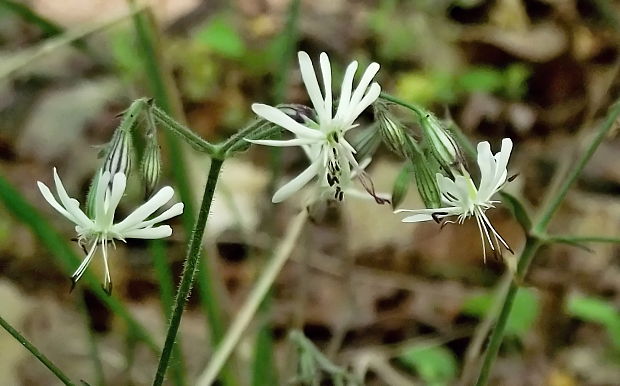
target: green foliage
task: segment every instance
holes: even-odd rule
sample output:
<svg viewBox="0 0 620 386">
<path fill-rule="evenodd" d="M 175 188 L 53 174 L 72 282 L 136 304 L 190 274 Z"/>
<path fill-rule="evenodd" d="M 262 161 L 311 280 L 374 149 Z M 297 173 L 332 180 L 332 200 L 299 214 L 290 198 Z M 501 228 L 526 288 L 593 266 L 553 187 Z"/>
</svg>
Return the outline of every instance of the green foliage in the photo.
<svg viewBox="0 0 620 386">
<path fill-rule="evenodd" d="M 109 35 L 109 41 L 111 53 L 113 57 L 113 62 L 121 75 L 126 82 L 132 82 L 141 78 L 143 71 L 143 64 L 140 56 L 136 55 L 136 43 L 134 35 L 130 29 L 124 28 L 118 28 L 111 31 Z"/>
<path fill-rule="evenodd" d="M 491 67 L 474 67 L 467 69 L 459 75 L 435 71 L 414 71 L 400 74 L 397 78 L 396 94 L 401 95 L 404 99 L 427 105 L 434 103 L 451 103 L 463 95 L 478 92 L 488 93 L 514 100 L 520 100 L 527 91 L 527 80 L 531 73 L 527 67 L 519 63 L 514 63 L 502 70 Z"/>
<path fill-rule="evenodd" d="M 451 384 L 455 379 L 458 373 L 458 362 L 453 352 L 442 346 L 434 346 L 430 347 L 424 346 L 413 346 L 404 350 L 398 358 L 401 363 L 418 374 L 423 380 L 425 385 L 434 386 L 442 386 Z"/>
<path fill-rule="evenodd" d="M 520 288 L 517 292 L 514 302 L 512 311 L 507 321 L 505 330 L 506 334 L 516 336 L 523 336 L 533 325 L 538 316 L 540 309 L 540 300 L 538 295 L 533 290 L 525 288 Z M 483 318 L 489 311 L 494 301 L 494 294 L 488 293 L 473 296 L 466 300 L 461 311 L 465 314 L 479 318 Z"/>
<path fill-rule="evenodd" d="M 225 14 L 214 15 L 202 28 L 200 28 L 194 36 L 195 41 L 211 49 L 211 51 L 226 58 L 237 59 L 241 58 L 245 53 L 247 49 L 244 41 L 236 29 L 230 17 Z"/>
<path fill-rule="evenodd" d="M 568 314 L 583 321 L 597 323 L 603 325 L 606 329 L 611 339 L 611 342 L 616 350 L 620 352 L 620 311 L 612 304 L 608 301 L 599 298 L 587 296 L 572 296 L 567 301 L 566 307 Z"/>
</svg>

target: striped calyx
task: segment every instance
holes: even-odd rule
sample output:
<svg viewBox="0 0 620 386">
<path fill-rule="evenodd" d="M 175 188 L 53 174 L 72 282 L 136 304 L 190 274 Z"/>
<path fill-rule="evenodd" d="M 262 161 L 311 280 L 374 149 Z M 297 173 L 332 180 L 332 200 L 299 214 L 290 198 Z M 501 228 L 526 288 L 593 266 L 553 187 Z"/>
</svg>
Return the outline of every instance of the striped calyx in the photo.
<svg viewBox="0 0 620 386">
<path fill-rule="evenodd" d="M 141 172 L 145 187 L 145 196 L 149 197 L 155 189 L 159 181 L 161 169 L 161 156 L 160 147 L 157 142 L 157 138 L 154 132 L 153 134 L 147 136 L 147 141 L 141 164 Z"/>
<path fill-rule="evenodd" d="M 130 130 L 120 128 L 115 131 L 112 139 L 105 149 L 105 159 L 102 168 L 103 172 L 107 171 L 112 175 L 119 173 L 125 174 L 126 176 L 130 174 L 133 153 L 131 133 Z"/>
</svg>

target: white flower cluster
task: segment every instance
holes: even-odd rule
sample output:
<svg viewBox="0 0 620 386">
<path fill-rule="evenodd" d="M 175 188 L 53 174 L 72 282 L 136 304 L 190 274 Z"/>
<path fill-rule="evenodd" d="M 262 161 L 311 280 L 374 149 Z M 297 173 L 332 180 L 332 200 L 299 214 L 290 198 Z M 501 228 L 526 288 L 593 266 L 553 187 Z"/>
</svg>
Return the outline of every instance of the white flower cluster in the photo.
<svg viewBox="0 0 620 386">
<path fill-rule="evenodd" d="M 322 91 L 310 58 L 305 52 L 299 52 L 298 57 L 301 74 L 317 118 L 309 118 L 307 114 L 301 114 L 303 122 L 292 118 L 279 108 L 256 103 L 251 107 L 255 113 L 266 120 L 280 126 L 294 135 L 294 139 L 280 140 L 247 140 L 257 144 L 282 147 L 291 146 L 301 146 L 311 164 L 297 176 L 277 190 L 271 200 L 275 203 L 283 201 L 299 190 L 318 175 L 318 180 L 312 200 L 323 198 L 326 192 L 336 200 L 342 200 L 345 194 L 356 196 L 369 196 L 353 187 L 352 181 L 364 174 L 363 170 L 370 162 L 370 158 L 359 162 L 355 159 L 356 149 L 344 138 L 347 132 L 357 126 L 354 122 L 364 110 L 374 103 L 382 90 L 376 82 L 371 83 L 380 67 L 377 63 L 370 64 L 363 74 L 357 86 L 353 90 L 353 81 L 358 65 L 356 61 L 350 63 L 345 72 L 335 114 L 330 62 L 327 54 L 321 53 L 319 60 L 323 87 Z M 439 208 L 404 210 L 395 211 L 412 213 L 402 222 L 419 222 L 431 220 L 441 223 L 444 218 L 456 216 L 459 224 L 469 217 L 475 217 L 479 228 L 483 246 L 483 253 L 486 259 L 485 239 L 494 253 L 501 253 L 500 245 L 512 252 L 507 243 L 491 224 L 485 212 L 499 202 L 492 199 L 503 187 L 507 180 L 507 164 L 512 148 L 512 141 L 508 138 L 503 139 L 501 151 L 493 156 L 488 142 L 479 142 L 477 157 L 481 178 L 478 187 L 463 166 L 457 143 L 430 113 L 421 119 L 422 129 L 430 144 L 431 151 L 448 176 L 437 172 L 436 179 L 443 206 Z M 443 221 L 444 225 L 455 221 Z"/>
</svg>

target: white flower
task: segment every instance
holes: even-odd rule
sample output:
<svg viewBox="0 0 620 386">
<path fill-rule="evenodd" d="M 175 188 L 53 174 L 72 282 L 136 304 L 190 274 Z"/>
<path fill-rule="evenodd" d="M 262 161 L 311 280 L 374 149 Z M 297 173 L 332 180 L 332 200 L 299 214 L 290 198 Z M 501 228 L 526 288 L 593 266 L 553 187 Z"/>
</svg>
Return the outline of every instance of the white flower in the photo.
<svg viewBox="0 0 620 386">
<path fill-rule="evenodd" d="M 399 210 L 395 212 L 408 212 L 414 214 L 403 219 L 402 222 L 420 222 L 432 220 L 439 222 L 445 217 L 458 216 L 456 221 L 460 224 L 469 217 L 475 217 L 481 236 L 484 258 L 486 258 L 485 238 L 494 253 L 500 253 L 500 244 L 512 253 L 509 246 L 492 225 L 485 212 L 501 201 L 492 200 L 493 195 L 502 189 L 507 179 L 507 165 L 513 145 L 509 138 L 503 138 L 501 149 L 497 154 L 493 155 L 488 142 L 480 142 L 477 147 L 477 161 L 481 176 L 480 183 L 477 188 L 467 172 L 462 175 L 456 175 L 454 181 L 438 173 L 436 177 L 441 194 L 442 201 L 445 207 L 439 208 L 408 210 Z"/>
<path fill-rule="evenodd" d="M 146 239 L 156 239 L 168 237 L 172 234 L 172 228 L 167 225 L 153 226 L 157 224 L 183 213 L 183 203 L 177 203 L 159 215 L 149 220 L 146 219 L 168 202 L 172 198 L 174 191 L 171 187 L 167 186 L 163 188 L 135 210 L 122 221 L 115 224 L 114 219 L 115 211 L 124 193 L 126 185 L 126 176 L 122 173 L 116 173 L 110 184 L 111 174 L 107 171 L 100 173 L 95 183 L 93 208 L 94 218 L 90 218 L 80 209 L 78 200 L 69 197 L 54 167 L 54 180 L 59 202 L 54 196 L 46 185 L 37 180 L 37 184 L 45 200 L 58 212 L 75 224 L 79 244 L 85 247 L 86 256 L 71 278 L 74 286 L 81 277 L 90 263 L 98 247 L 101 246 L 105 269 L 104 289 L 110 294 L 112 285 L 108 265 L 108 257 L 107 246 L 110 241 L 113 245 L 115 239 L 125 242 L 127 238 Z"/>
<path fill-rule="evenodd" d="M 316 176 L 330 186 L 336 199 L 343 200 L 343 181 L 352 179 L 352 171 L 360 171 L 360 167 L 354 156 L 355 150 L 344 137 L 346 132 L 356 126 L 354 122 L 360 114 L 378 98 L 382 88 L 376 83 L 370 84 L 380 67 L 377 63 L 370 64 L 357 86 L 353 91 L 353 79 L 359 64 L 355 61 L 347 67 L 343 80 L 338 105 L 334 115 L 333 110 L 331 70 L 328 56 L 324 52 L 320 56 L 320 64 L 323 83 L 322 93 L 310 57 L 304 52 L 298 52 L 301 75 L 317 115 L 316 122 L 307 117 L 305 124 L 299 123 L 277 108 L 262 104 L 253 104 L 252 108 L 255 113 L 265 119 L 284 128 L 295 135 L 295 139 L 285 140 L 247 140 L 254 143 L 271 146 L 303 146 L 312 163 L 296 177 L 277 190 L 272 199 L 273 203 L 281 202 L 300 189 Z"/>
</svg>

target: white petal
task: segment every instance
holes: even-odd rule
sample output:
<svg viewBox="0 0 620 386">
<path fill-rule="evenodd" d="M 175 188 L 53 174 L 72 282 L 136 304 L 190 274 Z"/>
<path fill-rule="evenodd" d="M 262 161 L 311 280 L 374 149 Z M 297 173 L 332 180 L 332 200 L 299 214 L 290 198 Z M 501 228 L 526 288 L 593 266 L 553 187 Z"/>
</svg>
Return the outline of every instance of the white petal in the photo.
<svg viewBox="0 0 620 386">
<path fill-rule="evenodd" d="M 88 253 L 71 277 L 74 283 L 78 281 L 82 276 L 91 262 L 98 245 L 98 239 L 95 239 Z"/>
<path fill-rule="evenodd" d="M 245 139 L 246 141 L 254 144 L 270 146 L 281 147 L 309 145 L 317 143 L 317 139 L 298 138 L 288 140 L 259 140 Z"/>
<path fill-rule="evenodd" d="M 167 225 L 161 225 L 163 226 L 151 227 L 143 229 L 133 229 L 124 233 L 125 238 L 146 239 L 158 239 L 168 237 L 172 234 L 172 228 Z"/>
<path fill-rule="evenodd" d="M 311 59 L 306 52 L 301 51 L 298 53 L 298 57 L 301 75 L 309 96 L 311 100 L 319 118 L 319 121 L 325 122 L 327 115 L 325 109 L 324 102 L 312 63 Z"/>
<path fill-rule="evenodd" d="M 179 215 L 183 213 L 184 205 L 183 203 L 177 203 L 156 217 L 152 219 L 143 222 L 138 225 L 137 228 L 142 228 L 149 227 L 153 225 L 169 219 Z"/>
<path fill-rule="evenodd" d="M 317 171 L 319 163 L 317 159 L 307 168 L 301 173 L 293 179 L 278 189 L 275 193 L 272 198 L 272 203 L 278 203 L 283 201 L 299 190 L 309 182 L 313 177 L 317 175 Z"/>
<path fill-rule="evenodd" d="M 110 180 L 110 172 L 104 171 L 100 176 L 97 182 L 94 200 L 95 218 L 95 223 L 102 226 L 112 225 L 105 223 L 106 217 L 105 218 L 106 213 L 105 196 L 108 189 L 108 185 Z"/>
<path fill-rule="evenodd" d="M 285 129 L 290 131 L 298 137 L 320 139 L 325 136 L 317 130 L 311 129 L 297 122 L 280 110 L 274 107 L 263 104 L 256 103 L 252 105 L 252 109 L 256 114 L 269 121 L 280 126 Z"/>
<path fill-rule="evenodd" d="M 336 119 L 341 119 L 349 109 L 351 95 L 353 84 L 352 86 L 353 81 L 358 65 L 358 61 L 353 61 L 346 69 L 341 88 L 341 92 L 338 104 L 339 103 L 336 115 Z"/>
<path fill-rule="evenodd" d="M 61 202 L 66 210 L 71 214 L 74 219 L 74 222 L 86 228 L 90 226 L 92 222 L 81 210 L 78 205 L 71 201 L 71 199 L 68 195 L 57 173 L 56 167 L 53 170 L 55 184 L 57 192 Z"/>
<path fill-rule="evenodd" d="M 331 120 L 332 114 L 332 93 L 331 68 L 329 59 L 326 53 L 324 52 L 320 54 L 320 64 L 321 68 L 324 87 L 324 93 L 325 95 L 324 102 L 326 116 L 327 114 Z"/>
<path fill-rule="evenodd" d="M 109 198 L 109 202 L 106 214 L 107 220 L 111 226 L 113 220 L 115 211 L 122 197 L 126 187 L 126 177 L 124 173 L 116 173 L 113 180 L 112 185 L 112 190 Z"/>
<path fill-rule="evenodd" d="M 429 221 L 433 220 L 433 216 L 430 214 L 414 214 L 414 215 L 406 217 L 401 220 L 401 222 L 408 223 L 422 222 Z"/>
<path fill-rule="evenodd" d="M 125 237 L 127 237 L 126 232 L 145 220 L 149 216 L 156 211 L 170 200 L 174 194 L 174 190 L 169 186 L 165 186 L 145 203 L 136 209 L 121 222 L 115 225 L 114 224 L 114 229 Z"/>
<path fill-rule="evenodd" d="M 355 109 L 355 106 L 360 103 L 366 91 L 372 80 L 379 70 L 381 66 L 377 63 L 373 61 L 368 67 L 364 73 L 360 81 L 351 98 L 350 102 L 349 109 Z"/>
<path fill-rule="evenodd" d="M 378 83 L 373 83 L 370 88 L 370 89 L 360 102 L 353 106 L 352 105 L 352 110 L 346 122 L 347 126 L 353 123 L 354 120 L 367 108 L 376 101 L 379 96 L 381 92 L 381 88 Z"/>
<path fill-rule="evenodd" d="M 77 223 L 73 216 L 62 207 L 56 200 L 50 190 L 46 185 L 39 181 L 37 181 L 37 185 L 40 191 L 44 198 L 54 209 L 72 222 Z"/>
</svg>

